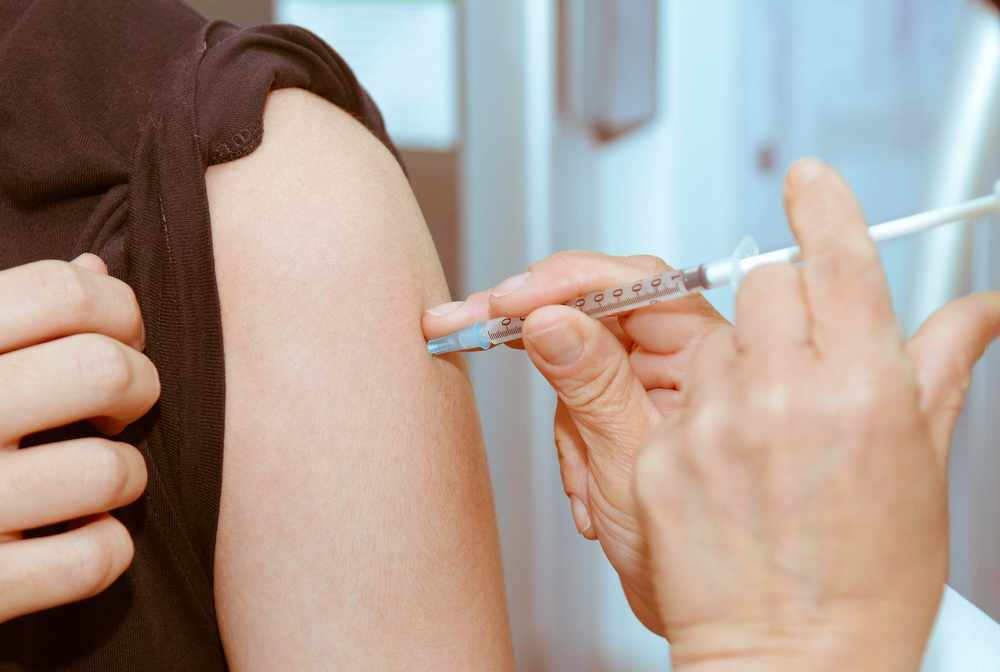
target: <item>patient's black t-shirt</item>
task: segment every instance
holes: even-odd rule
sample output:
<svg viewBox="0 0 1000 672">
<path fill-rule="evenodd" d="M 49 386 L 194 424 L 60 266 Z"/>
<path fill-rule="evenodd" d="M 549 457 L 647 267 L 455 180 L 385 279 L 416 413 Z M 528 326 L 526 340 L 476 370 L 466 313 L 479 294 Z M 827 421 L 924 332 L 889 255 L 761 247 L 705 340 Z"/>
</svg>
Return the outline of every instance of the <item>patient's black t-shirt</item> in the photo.
<svg viewBox="0 0 1000 672">
<path fill-rule="evenodd" d="M 135 559 L 124 575 L 99 597 L 0 624 L 0 670 L 220 671 L 227 668 L 218 632 L 213 597 L 213 560 L 221 487 L 225 390 L 222 334 L 204 172 L 207 166 L 249 155 L 261 143 L 263 110 L 269 90 L 297 86 L 322 96 L 354 115 L 390 147 L 378 112 L 341 59 L 317 37 L 299 27 L 268 25 L 242 30 L 226 22 L 210 21 L 177 0 L 2 0 L 0 12 L 0 267 L 7 268 L 42 259 L 71 259 L 87 251 L 101 256 L 113 274 L 136 291 L 147 331 L 147 353 L 160 372 L 163 395 L 155 408 L 121 437 L 139 447 L 149 467 L 148 488 L 138 502 L 114 513 L 134 535 Z M 93 434 L 84 423 L 35 436 L 23 446 Z"/>
</svg>

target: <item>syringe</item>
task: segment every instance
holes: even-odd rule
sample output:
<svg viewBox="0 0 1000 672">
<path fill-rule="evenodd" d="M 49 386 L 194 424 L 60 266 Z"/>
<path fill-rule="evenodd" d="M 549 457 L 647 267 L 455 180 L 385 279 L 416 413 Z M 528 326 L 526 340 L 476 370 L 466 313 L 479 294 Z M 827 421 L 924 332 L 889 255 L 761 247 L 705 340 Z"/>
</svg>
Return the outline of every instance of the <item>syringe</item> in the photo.
<svg viewBox="0 0 1000 672">
<path fill-rule="evenodd" d="M 755 268 L 774 263 L 797 263 L 801 261 L 801 250 L 798 246 L 762 254 L 752 237 L 746 236 L 732 257 L 652 277 L 582 296 L 565 303 L 595 318 L 608 317 L 727 285 L 737 288 L 744 276 Z M 923 232 L 942 225 L 976 218 L 1000 211 L 1000 182 L 996 182 L 993 195 L 871 227 L 869 231 L 874 241 L 880 243 Z M 500 317 L 486 323 L 480 322 L 468 328 L 428 342 L 428 349 L 433 356 L 465 350 L 488 349 L 495 345 L 521 338 L 524 317 Z"/>
</svg>

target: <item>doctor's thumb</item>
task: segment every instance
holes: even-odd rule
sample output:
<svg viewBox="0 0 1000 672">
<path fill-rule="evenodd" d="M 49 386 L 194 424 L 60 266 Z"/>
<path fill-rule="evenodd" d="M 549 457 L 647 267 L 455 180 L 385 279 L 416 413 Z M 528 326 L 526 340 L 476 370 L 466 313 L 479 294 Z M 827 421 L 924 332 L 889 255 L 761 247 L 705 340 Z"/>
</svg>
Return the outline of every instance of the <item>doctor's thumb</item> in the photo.
<svg viewBox="0 0 1000 672">
<path fill-rule="evenodd" d="M 574 309 L 563 306 L 550 306 L 536 311 L 527 318 L 523 332 L 523 339 L 527 353 L 536 367 L 553 387 L 564 404 L 587 446 L 589 461 L 611 458 L 619 466 L 629 469 L 637 446 L 661 416 L 630 367 L 628 353 L 616 337 L 599 322 Z"/>
</svg>

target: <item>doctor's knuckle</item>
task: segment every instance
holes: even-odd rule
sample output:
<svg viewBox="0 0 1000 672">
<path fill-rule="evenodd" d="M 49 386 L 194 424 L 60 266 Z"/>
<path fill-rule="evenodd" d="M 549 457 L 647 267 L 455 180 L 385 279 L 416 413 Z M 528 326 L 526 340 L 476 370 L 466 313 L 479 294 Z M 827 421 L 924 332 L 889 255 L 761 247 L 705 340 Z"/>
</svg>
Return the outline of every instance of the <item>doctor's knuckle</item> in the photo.
<svg viewBox="0 0 1000 672">
<path fill-rule="evenodd" d="M 881 260 L 877 250 L 869 241 L 860 240 L 846 246 L 842 240 L 827 253 L 813 257 L 810 261 L 815 274 L 823 278 L 860 277 L 866 279 L 874 279 L 881 276 Z M 830 232 L 831 236 L 843 236 L 842 231 L 838 229 Z"/>
<path fill-rule="evenodd" d="M 568 250 L 555 253 L 538 265 L 532 267 L 533 270 L 537 270 L 540 265 L 544 264 L 545 268 L 558 278 L 568 278 L 578 268 L 588 266 L 593 260 L 587 258 L 593 254 L 576 250 Z"/>
<path fill-rule="evenodd" d="M 672 471 L 675 456 L 672 444 L 668 441 L 660 440 L 639 453 L 636 458 L 635 469 L 635 492 L 640 502 L 649 505 L 659 500 L 668 487 Z"/>
<path fill-rule="evenodd" d="M 919 404 L 919 391 L 915 382 L 907 380 L 896 367 L 884 363 L 872 365 L 868 370 L 858 369 L 854 371 L 845 379 L 840 392 L 842 409 L 838 412 L 861 422 L 878 423 L 887 411 L 897 406 L 911 401 Z"/>
<path fill-rule="evenodd" d="M 776 286 L 782 286 L 798 282 L 799 270 L 789 264 L 771 264 L 751 270 L 743 280 L 740 289 L 741 294 L 747 295 L 752 294 L 770 294 Z"/>
<path fill-rule="evenodd" d="M 652 255 L 632 255 L 626 259 L 646 276 L 656 275 L 668 272 L 670 268 L 666 262 L 660 258 Z"/>
<path fill-rule="evenodd" d="M 785 423 L 798 412 L 796 407 L 802 394 L 802 390 L 797 390 L 794 383 L 785 377 L 774 375 L 760 378 L 746 401 L 748 420 L 757 424 L 768 426 L 780 425 Z"/>
<path fill-rule="evenodd" d="M 595 416 L 620 413 L 624 410 L 622 403 L 628 400 L 619 398 L 627 372 L 623 365 L 603 367 L 595 372 L 590 372 L 586 377 L 572 381 L 563 389 L 563 395 L 568 406 L 579 412 Z"/>
<path fill-rule="evenodd" d="M 724 446 L 731 435 L 735 417 L 741 410 L 725 400 L 720 400 L 704 403 L 695 408 L 691 414 L 687 426 L 687 432 L 694 445 L 703 446 Z"/>
</svg>

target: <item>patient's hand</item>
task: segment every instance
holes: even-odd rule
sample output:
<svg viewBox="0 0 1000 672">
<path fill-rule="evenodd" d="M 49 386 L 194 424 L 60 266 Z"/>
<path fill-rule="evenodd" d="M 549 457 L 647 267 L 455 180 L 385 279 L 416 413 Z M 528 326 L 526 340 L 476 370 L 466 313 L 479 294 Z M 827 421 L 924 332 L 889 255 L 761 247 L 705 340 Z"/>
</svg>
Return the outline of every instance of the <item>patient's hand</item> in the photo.
<svg viewBox="0 0 1000 672">
<path fill-rule="evenodd" d="M 82 438 L 19 449 L 26 437 L 85 419 L 108 436 L 118 434 L 145 414 L 159 398 L 159 378 L 152 362 L 140 353 L 145 346 L 141 314 L 132 289 L 109 275 L 102 260 L 87 253 L 71 263 L 49 260 L 0 271 L 0 447 L 0 622 L 96 595 L 118 578 L 132 561 L 133 542 L 125 526 L 107 513 L 140 497 L 147 479 L 144 458 L 134 446 L 104 438 Z M 68 532 L 26 539 L 24 532 L 68 521 Z"/>
<path fill-rule="evenodd" d="M 645 436 L 667 416 L 682 406 L 687 367 L 693 352 L 707 335 L 728 324 L 703 297 L 691 297 L 646 308 L 625 316 L 597 321 L 574 309 L 559 304 L 581 295 L 669 271 L 667 264 L 657 258 L 645 256 L 624 258 L 584 252 L 561 253 L 531 266 L 529 279 L 514 291 L 523 276 L 507 281 L 491 291 L 473 295 L 460 306 L 453 304 L 430 311 L 423 318 L 425 338 L 435 338 L 493 317 L 529 315 L 524 327 L 524 346 L 535 365 L 554 387 L 560 397 L 555 420 L 555 437 L 565 491 L 571 500 L 573 516 L 580 532 L 590 540 L 598 539 L 620 577 L 635 614 L 654 632 L 662 633 L 649 574 L 648 550 L 637 519 L 631 490 L 636 449 Z"/>
<path fill-rule="evenodd" d="M 842 178 L 820 161 L 810 160 L 793 167 L 785 190 L 789 218 L 804 253 L 803 269 L 774 265 L 749 274 L 738 296 L 736 328 L 718 330 L 704 341 L 687 371 L 686 407 L 663 424 L 645 445 L 636 464 L 636 487 L 652 552 L 656 590 L 676 670 L 917 670 L 937 611 L 947 570 L 947 446 L 974 363 L 1000 331 L 1000 296 L 989 294 L 970 297 L 945 308 L 906 346 L 895 318 L 876 248 L 868 235 L 860 208 Z"/>
</svg>

